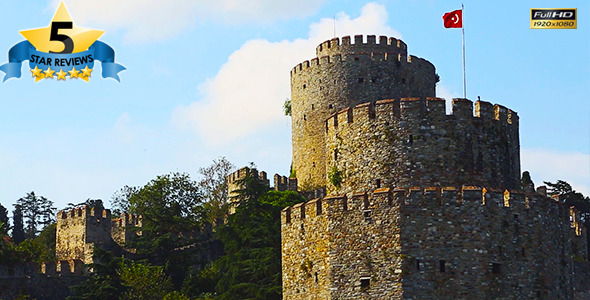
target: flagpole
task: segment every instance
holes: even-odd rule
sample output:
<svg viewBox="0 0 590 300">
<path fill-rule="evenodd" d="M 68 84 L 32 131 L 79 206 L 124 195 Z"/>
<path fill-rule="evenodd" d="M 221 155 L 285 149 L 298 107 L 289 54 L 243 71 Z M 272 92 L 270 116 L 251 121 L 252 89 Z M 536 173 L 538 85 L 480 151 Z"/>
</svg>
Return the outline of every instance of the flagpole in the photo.
<svg viewBox="0 0 590 300">
<path fill-rule="evenodd" d="M 464 7 L 462 3 L 462 23 L 463 23 L 461 27 L 462 27 L 462 50 L 463 58 L 462 56 L 463 62 L 463 95 L 466 100 L 466 85 L 465 66 L 465 40 L 464 21 Z"/>
</svg>

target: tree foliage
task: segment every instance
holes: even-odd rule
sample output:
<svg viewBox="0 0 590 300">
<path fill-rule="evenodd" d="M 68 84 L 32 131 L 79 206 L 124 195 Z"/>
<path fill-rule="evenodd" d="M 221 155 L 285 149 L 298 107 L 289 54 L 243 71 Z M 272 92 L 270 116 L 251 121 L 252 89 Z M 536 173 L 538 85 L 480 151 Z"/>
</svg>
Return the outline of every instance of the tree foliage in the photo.
<svg viewBox="0 0 590 300">
<path fill-rule="evenodd" d="M 0 205 L 0 235 L 7 235 L 10 227 L 9 222 L 8 210 L 1 204 Z"/>
<path fill-rule="evenodd" d="M 190 276 L 185 282 L 183 289 L 197 295 L 208 295 L 215 294 L 217 299 L 281 299 L 281 254 L 280 213 L 282 208 L 304 201 L 297 193 L 290 191 L 281 192 L 277 191 L 269 191 L 267 186 L 254 178 L 248 176 L 238 183 L 244 188 L 238 191 L 240 202 L 234 214 L 230 215 L 227 224 L 218 229 L 216 237 L 221 240 L 224 246 L 225 255 L 220 258 L 207 268 Z"/>
<path fill-rule="evenodd" d="M 24 229 L 25 233 L 25 238 L 30 239 L 36 237 L 39 231 L 55 221 L 56 208 L 53 206 L 53 202 L 42 196 L 37 196 L 33 191 L 28 193 L 25 197 L 18 199 L 16 204 L 20 207 L 26 225 Z"/>
<path fill-rule="evenodd" d="M 227 177 L 232 169 L 234 169 L 234 165 L 224 157 L 218 159 L 213 161 L 212 165 L 204 168 L 200 168 L 199 172 L 203 177 L 199 182 L 199 186 L 203 194 L 204 200 L 204 207 L 210 223 L 216 223 L 218 219 L 225 219 L 228 211 L 228 205 L 227 201 L 228 197 L 228 188 Z"/>
<path fill-rule="evenodd" d="M 23 217 L 22 207 L 20 205 L 16 204 L 15 206 L 14 204 L 13 216 L 12 239 L 15 244 L 18 244 L 25 240 L 25 235 Z"/>
<path fill-rule="evenodd" d="M 582 222 L 590 229 L 590 197 L 584 195 L 574 190 L 570 184 L 563 180 L 559 180 L 554 183 L 548 182 L 544 182 L 548 187 L 548 195 L 559 195 L 559 200 L 567 205 L 573 206 L 580 211 L 581 217 Z"/>
</svg>

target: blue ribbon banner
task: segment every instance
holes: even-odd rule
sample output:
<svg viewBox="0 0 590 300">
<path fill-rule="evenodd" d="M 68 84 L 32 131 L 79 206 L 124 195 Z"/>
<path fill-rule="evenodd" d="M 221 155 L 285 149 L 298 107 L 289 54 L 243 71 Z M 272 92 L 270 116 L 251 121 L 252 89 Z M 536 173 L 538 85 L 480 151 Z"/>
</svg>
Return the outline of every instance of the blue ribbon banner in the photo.
<svg viewBox="0 0 590 300">
<path fill-rule="evenodd" d="M 121 65 L 114 62 L 115 58 L 115 52 L 110 46 L 100 41 L 95 41 L 86 51 L 77 53 L 69 54 L 46 53 L 37 51 L 33 45 L 28 41 L 23 41 L 13 46 L 9 51 L 9 63 L 0 66 L 0 71 L 6 73 L 3 82 L 11 78 L 21 78 L 21 65 L 23 61 L 29 60 L 29 65 L 32 70 L 36 67 L 40 69 L 45 70 L 49 67 L 56 71 L 61 69 L 65 72 L 72 70 L 75 67 L 78 71 L 86 67 L 93 69 L 95 60 L 101 61 L 102 65 L 102 78 L 112 78 L 120 82 L 118 73 L 127 69 Z"/>
</svg>

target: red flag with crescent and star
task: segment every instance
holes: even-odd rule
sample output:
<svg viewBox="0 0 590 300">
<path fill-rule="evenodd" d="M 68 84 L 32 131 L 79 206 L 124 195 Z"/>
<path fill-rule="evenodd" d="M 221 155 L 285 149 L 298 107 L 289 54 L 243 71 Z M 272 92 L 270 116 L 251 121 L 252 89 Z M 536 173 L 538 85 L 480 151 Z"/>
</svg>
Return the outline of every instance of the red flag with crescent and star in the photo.
<svg viewBox="0 0 590 300">
<path fill-rule="evenodd" d="M 447 13 L 445 13 L 443 17 L 444 25 L 445 28 L 462 28 L 462 10 L 457 10 Z"/>
</svg>

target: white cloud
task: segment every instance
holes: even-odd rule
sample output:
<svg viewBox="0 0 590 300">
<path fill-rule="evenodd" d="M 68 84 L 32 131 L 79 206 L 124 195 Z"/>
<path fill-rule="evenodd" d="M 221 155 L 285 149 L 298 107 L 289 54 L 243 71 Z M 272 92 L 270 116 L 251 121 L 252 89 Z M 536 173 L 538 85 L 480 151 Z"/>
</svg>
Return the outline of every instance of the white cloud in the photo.
<svg viewBox="0 0 590 300">
<path fill-rule="evenodd" d="M 323 19 L 311 25 L 308 38 L 289 41 L 272 42 L 261 39 L 247 41 L 239 50 L 233 53 L 215 76 L 198 87 L 203 97 L 198 101 L 186 106 L 178 107 L 171 118 L 179 126 L 196 130 L 209 144 L 223 144 L 257 131 L 266 126 L 272 126 L 283 119 L 282 106 L 285 99 L 290 97 L 290 79 L 289 71 L 297 64 L 305 60 L 315 57 L 315 49 L 318 44 L 333 37 L 334 19 Z M 344 13 L 339 13 L 336 18 L 336 29 L 339 36 L 361 34 L 370 34 L 400 37 L 399 33 L 387 25 L 387 13 L 384 6 L 372 2 L 363 6 L 360 17 L 352 18 Z"/>
<path fill-rule="evenodd" d="M 66 0 L 64 2 L 75 22 L 84 23 L 90 23 L 111 30 L 121 29 L 125 31 L 127 40 L 137 42 L 150 41 L 167 38 L 175 35 L 191 27 L 197 22 L 207 20 L 213 20 L 227 23 L 246 22 L 268 22 L 278 19 L 304 17 L 316 11 L 324 0 L 306 0 L 292 1 L 258 0 L 243 1 L 235 0 L 221 0 L 215 1 L 201 0 Z M 54 11 L 62 0 L 51 0 L 51 7 Z"/>
<path fill-rule="evenodd" d="M 544 185 L 543 181 L 555 182 L 558 180 L 563 180 L 571 184 L 574 190 L 578 191 L 590 197 L 590 155 L 577 152 L 562 152 L 537 149 L 521 149 L 521 166 L 522 171 L 529 171 L 536 186 Z"/>
</svg>

